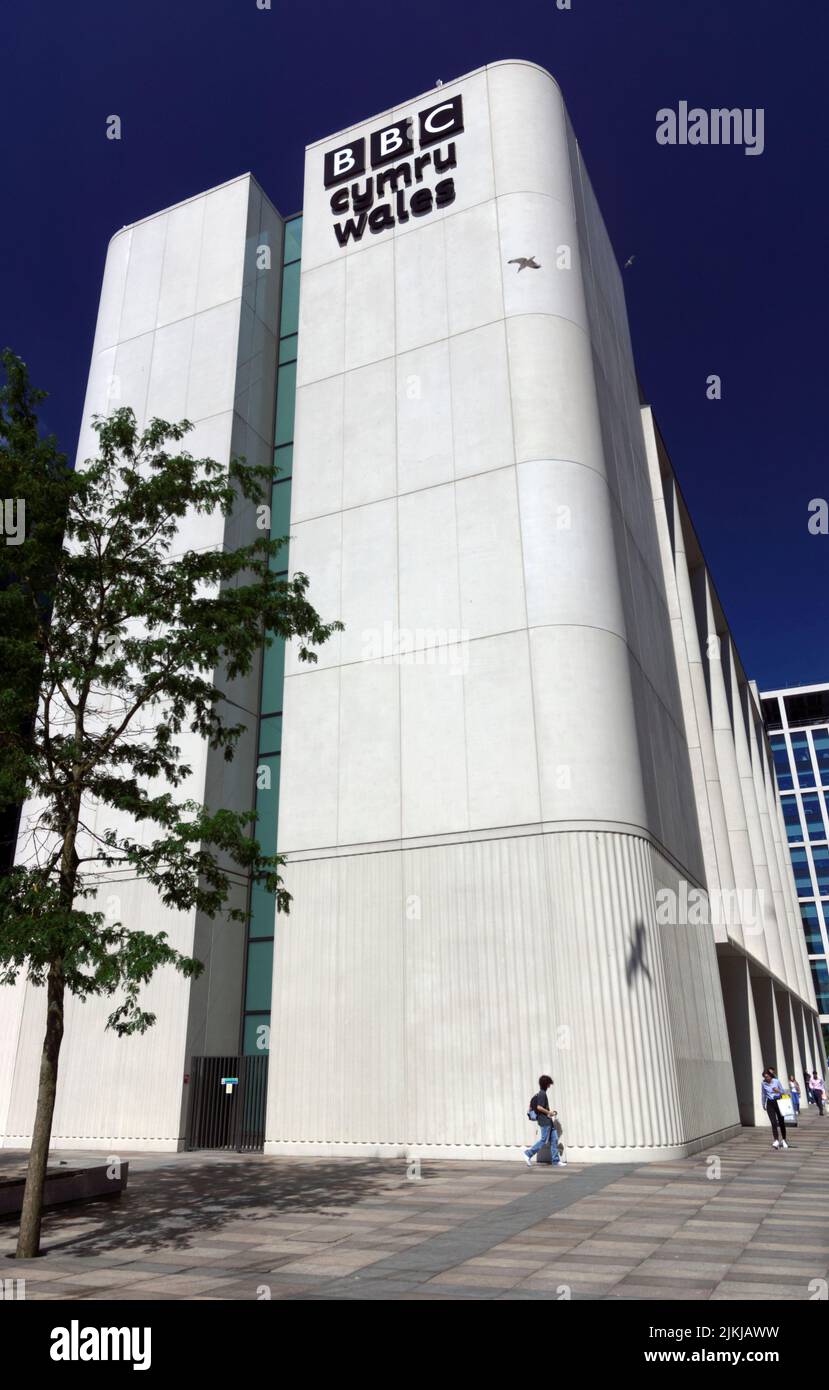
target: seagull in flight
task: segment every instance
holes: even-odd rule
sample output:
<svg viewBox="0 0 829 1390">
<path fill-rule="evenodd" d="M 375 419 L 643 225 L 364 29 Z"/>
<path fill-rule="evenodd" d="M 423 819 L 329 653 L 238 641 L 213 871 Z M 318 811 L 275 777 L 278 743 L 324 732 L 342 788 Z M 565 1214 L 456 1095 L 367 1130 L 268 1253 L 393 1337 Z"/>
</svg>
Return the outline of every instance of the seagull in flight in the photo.
<svg viewBox="0 0 829 1390">
<path fill-rule="evenodd" d="M 632 266 L 635 260 L 635 255 L 631 255 L 628 259 L 624 264 L 624 268 L 628 268 Z"/>
<path fill-rule="evenodd" d="M 537 262 L 534 255 L 529 257 L 520 257 L 511 259 L 508 264 L 518 264 L 518 273 L 527 268 L 540 269 L 541 267 Z"/>
</svg>

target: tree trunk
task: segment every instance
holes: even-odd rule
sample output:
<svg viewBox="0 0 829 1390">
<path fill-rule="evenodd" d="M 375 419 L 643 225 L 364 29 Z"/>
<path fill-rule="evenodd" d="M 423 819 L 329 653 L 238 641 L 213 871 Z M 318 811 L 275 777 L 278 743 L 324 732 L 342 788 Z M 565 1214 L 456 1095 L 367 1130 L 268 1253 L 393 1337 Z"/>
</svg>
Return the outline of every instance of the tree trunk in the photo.
<svg viewBox="0 0 829 1390">
<path fill-rule="evenodd" d="M 53 961 L 50 966 L 47 985 L 47 1020 L 41 1060 L 36 1113 L 22 1208 L 16 1258 L 35 1258 L 39 1253 L 44 1189 L 57 1087 L 58 1063 L 64 1024 L 64 991 L 65 985 L 61 961 Z"/>
</svg>

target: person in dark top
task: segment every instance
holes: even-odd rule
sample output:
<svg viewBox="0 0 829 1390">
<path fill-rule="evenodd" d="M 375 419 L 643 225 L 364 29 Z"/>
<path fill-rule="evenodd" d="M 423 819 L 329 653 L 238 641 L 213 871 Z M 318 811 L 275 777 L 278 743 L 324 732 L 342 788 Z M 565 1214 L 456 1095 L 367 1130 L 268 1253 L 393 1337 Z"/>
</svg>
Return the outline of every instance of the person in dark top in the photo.
<svg viewBox="0 0 829 1390">
<path fill-rule="evenodd" d="M 540 1137 L 532 1147 L 524 1150 L 524 1157 L 528 1167 L 532 1165 L 532 1160 L 547 1143 L 551 1143 L 551 1158 L 553 1166 L 566 1165 L 566 1160 L 561 1159 L 558 1148 L 558 1138 L 554 1128 L 553 1117 L 548 1095 L 548 1091 L 554 1083 L 549 1075 L 541 1075 L 538 1080 L 539 1090 L 530 1102 L 529 1110 L 535 1112 L 540 1130 Z M 550 1142 L 555 1133 L 555 1143 Z"/>
</svg>

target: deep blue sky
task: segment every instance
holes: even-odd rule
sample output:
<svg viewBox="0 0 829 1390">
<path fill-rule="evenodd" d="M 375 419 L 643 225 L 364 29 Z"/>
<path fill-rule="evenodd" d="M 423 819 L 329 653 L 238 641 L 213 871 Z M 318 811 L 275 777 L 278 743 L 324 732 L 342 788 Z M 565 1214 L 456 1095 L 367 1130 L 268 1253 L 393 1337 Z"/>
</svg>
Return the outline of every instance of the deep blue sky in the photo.
<svg viewBox="0 0 829 1390">
<path fill-rule="evenodd" d="M 3 216 L 0 220 L 0 337 L 28 361 L 34 382 L 50 392 L 43 420 L 74 456 L 107 241 L 121 226 L 250 169 L 284 214 L 300 209 L 304 144 L 492 60 L 527 57 L 550 69 L 563 90 L 618 257 L 637 256 L 625 276 L 638 374 L 654 407 L 749 674 L 765 687 L 829 680 L 829 540 L 807 532 L 807 501 L 829 494 L 827 327 L 826 59 L 829 30 L 825 0 L 790 5 L 772 0 L 572 0 L 572 11 L 559 11 L 552 0 L 426 0 L 398 5 L 379 0 L 273 0 L 270 13 L 245 0 L 83 0 L 81 5 L 10 2 L 0 21 L 4 76 Z M 765 153 L 750 158 L 737 148 L 657 146 L 655 112 L 683 99 L 696 106 L 765 108 Z M 723 401 L 706 401 L 705 378 L 714 371 L 723 377 Z M 106 116 L 122 116 L 123 141 L 105 139 Z"/>
</svg>

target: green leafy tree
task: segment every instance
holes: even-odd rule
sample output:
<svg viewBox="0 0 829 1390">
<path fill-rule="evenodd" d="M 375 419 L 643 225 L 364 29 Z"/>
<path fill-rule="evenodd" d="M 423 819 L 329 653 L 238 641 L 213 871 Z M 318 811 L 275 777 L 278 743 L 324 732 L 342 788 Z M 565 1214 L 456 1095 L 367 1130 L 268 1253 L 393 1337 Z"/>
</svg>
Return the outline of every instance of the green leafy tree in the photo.
<svg viewBox="0 0 829 1390">
<path fill-rule="evenodd" d="M 267 634 L 298 639 L 300 658 L 308 663 L 340 623 L 323 623 L 307 598 L 308 577 L 278 578 L 272 563 L 285 539 L 269 540 L 269 531 L 235 550 L 171 551 L 184 514 L 232 514 L 236 508 L 267 505 L 273 479 L 271 469 L 191 457 L 180 445 L 191 424 L 153 420 L 141 431 L 128 407 L 95 421 L 99 454 L 74 473 L 51 440 L 39 436 L 36 408 L 44 393 L 31 389 L 24 364 L 8 351 L 3 358 L 6 380 L 0 391 L 0 497 L 25 501 L 25 538 L 0 547 L 0 761 L 0 807 L 28 801 L 19 861 L 0 881 L 0 983 L 11 984 L 20 973 L 46 990 L 46 1019 L 34 1126 L 17 1253 L 32 1258 L 39 1250 L 43 1194 L 64 1026 L 64 996 L 113 996 L 108 1025 L 121 1035 L 144 1032 L 156 1019 L 141 1007 L 141 990 L 162 965 L 194 978 L 202 964 L 174 948 L 165 934 L 125 921 L 110 921 L 94 901 L 101 876 L 112 869 L 147 881 L 166 906 L 245 921 L 237 886 L 252 875 L 275 894 L 278 910 L 289 910 L 278 855 L 265 852 L 255 837 L 255 813 L 224 810 L 175 794 L 192 771 L 183 760 L 178 738 L 189 729 L 230 761 L 246 726 L 236 718 L 228 684 L 249 671 Z M 95 831 L 84 819 L 91 801 L 113 809 L 113 828 Z"/>
</svg>

